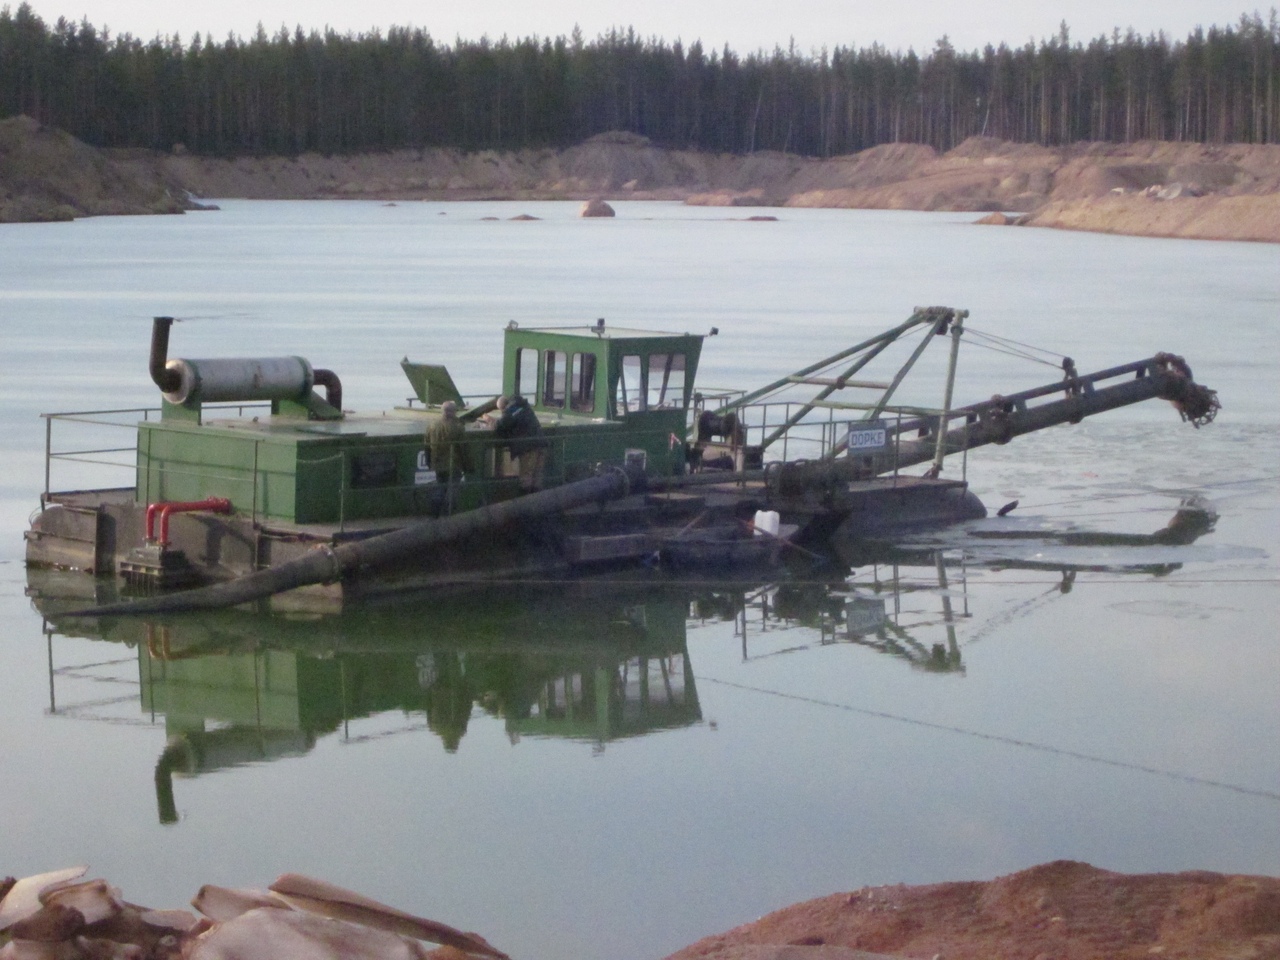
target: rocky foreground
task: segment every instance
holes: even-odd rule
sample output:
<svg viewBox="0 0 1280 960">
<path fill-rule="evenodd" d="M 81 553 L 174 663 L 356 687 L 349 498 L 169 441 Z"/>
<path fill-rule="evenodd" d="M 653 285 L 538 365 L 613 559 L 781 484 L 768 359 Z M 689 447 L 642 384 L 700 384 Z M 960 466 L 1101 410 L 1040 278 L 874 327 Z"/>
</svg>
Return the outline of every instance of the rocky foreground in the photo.
<svg viewBox="0 0 1280 960">
<path fill-rule="evenodd" d="M 1280 956 L 1280 878 L 1209 873 L 1125 875 L 1060 860 L 990 881 L 867 888 L 794 905 L 727 933 L 706 938 L 671 956 L 668 960 L 886 960 L 923 957 L 938 960 L 1193 960 L 1274 960 Z M 288 873 L 261 891 L 202 886 L 187 909 L 153 909 L 132 904 L 104 880 L 82 880 L 84 866 L 17 880 L 0 878 L 0 960 L 447 960 L 511 960 L 482 937 L 405 912 L 320 880 Z"/>
<path fill-rule="evenodd" d="M 174 212 L 193 207 L 192 198 L 441 200 L 660 199 L 712 206 L 822 207 L 1022 213 L 992 219 L 997 222 L 1143 235 L 1280 242 L 1280 146 L 1144 142 L 1129 144 L 1090 143 L 1053 148 L 974 138 L 943 154 L 920 144 L 889 144 L 844 157 L 816 159 L 771 152 L 740 156 L 663 149 L 632 133 L 602 134 L 570 149 L 470 153 L 438 149 L 345 156 L 256 157 L 225 159 L 148 151 L 98 151 L 23 117 L 0 122 L 0 222 L 122 213 Z"/>
<path fill-rule="evenodd" d="M 1280 878 L 1199 873 L 1124 875 L 1083 864 L 1059 860 L 991 881 L 867 888 L 790 906 L 748 925 L 702 940 L 671 956 L 668 960 L 865 960 L 883 956 L 963 960 L 1273 960 L 1280 957 Z"/>
</svg>

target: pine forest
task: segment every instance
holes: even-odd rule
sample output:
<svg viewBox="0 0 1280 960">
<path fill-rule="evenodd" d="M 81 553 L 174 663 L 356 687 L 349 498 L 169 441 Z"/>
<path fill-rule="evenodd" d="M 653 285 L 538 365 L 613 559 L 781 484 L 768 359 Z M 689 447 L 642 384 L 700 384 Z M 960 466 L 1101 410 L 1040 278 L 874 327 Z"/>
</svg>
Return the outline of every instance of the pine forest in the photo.
<svg viewBox="0 0 1280 960">
<path fill-rule="evenodd" d="M 584 36 L 440 42 L 423 30 L 402 28 L 358 34 L 259 29 L 253 38 L 136 38 L 61 19 L 51 26 L 25 5 L 0 8 L 0 117 L 24 114 L 101 147 L 142 147 L 223 156 L 314 152 L 338 154 L 426 147 L 509 150 L 565 147 L 606 131 L 630 131 L 665 147 L 734 153 L 768 150 L 820 157 L 847 154 L 888 142 L 924 143 L 943 151 L 974 135 L 1045 145 L 1149 139 L 1217 143 L 1280 143 L 1280 23 L 1275 12 L 1242 16 L 1234 25 L 1198 29 L 1184 38 L 1119 32 L 1080 43 L 1063 23 L 1056 36 L 1017 47 L 1002 45 L 964 53 L 942 37 L 929 52 L 894 52 L 877 45 L 803 53 L 791 48 L 743 55 L 616 30 L 588 41 Z"/>
</svg>

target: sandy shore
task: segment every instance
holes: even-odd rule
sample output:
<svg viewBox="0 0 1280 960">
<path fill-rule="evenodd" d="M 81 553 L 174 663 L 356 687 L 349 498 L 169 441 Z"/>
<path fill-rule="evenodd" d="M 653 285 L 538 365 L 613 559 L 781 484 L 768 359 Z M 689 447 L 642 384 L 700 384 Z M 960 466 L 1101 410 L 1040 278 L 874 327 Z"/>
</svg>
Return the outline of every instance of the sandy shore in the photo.
<svg viewBox="0 0 1280 960">
<path fill-rule="evenodd" d="M 1026 225 L 1144 236 L 1194 239 L 1280 242 L 1280 194 L 1263 195 L 1189 197 L 1163 201 L 1145 196 L 1109 196 L 1095 199 L 1051 202 L 1033 213 L 1026 221 Z"/>
<path fill-rule="evenodd" d="M 1280 242 L 1280 146 L 1225 145 L 1149 142 L 1126 144 L 1089 143 L 1053 148 L 973 138 L 943 155 L 922 144 L 888 144 L 848 156 L 819 159 L 769 152 L 738 156 L 663 149 L 632 133 L 603 134 L 569 149 L 469 153 L 439 149 L 342 156 L 257 157 L 224 159 L 136 150 L 101 152 L 23 117 L 0 122 L 0 222 L 58 219 L 114 213 L 174 212 L 190 206 L 190 198 L 442 200 L 659 199 L 713 206 L 820 207 L 1018 213 L 1026 216 L 995 218 L 1017 224 L 1154 236 Z"/>
</svg>

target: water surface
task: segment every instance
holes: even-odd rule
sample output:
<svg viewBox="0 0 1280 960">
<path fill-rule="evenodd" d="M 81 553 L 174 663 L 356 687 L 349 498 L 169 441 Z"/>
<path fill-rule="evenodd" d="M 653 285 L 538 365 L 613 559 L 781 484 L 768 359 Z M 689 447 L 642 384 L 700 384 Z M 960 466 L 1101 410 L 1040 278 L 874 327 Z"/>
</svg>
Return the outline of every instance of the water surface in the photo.
<svg viewBox="0 0 1280 960">
<path fill-rule="evenodd" d="M 576 220 L 576 204 L 224 203 L 221 213 L 0 227 L 0 299 L 4 312 L 0 499 L 1 875 L 87 862 L 137 902 L 177 906 L 205 882 L 261 886 L 283 871 L 308 872 L 483 935 L 517 957 L 651 958 L 795 900 L 871 884 L 987 878 L 1060 857 L 1125 871 L 1201 869 L 1275 874 L 1280 867 L 1279 645 L 1280 451 L 1274 330 L 1280 314 L 1280 254 L 1276 247 L 973 227 L 967 215 L 785 210 L 776 224 L 729 219 L 725 211 L 623 202 L 614 221 Z M 145 365 L 151 315 L 176 314 L 175 356 L 299 354 L 342 375 L 347 407 L 378 410 L 406 397 L 398 359 L 446 363 L 464 394 L 496 388 L 502 326 L 593 321 L 706 333 L 701 384 L 755 386 L 892 325 L 929 302 L 969 308 L 970 326 L 1072 356 L 1082 372 L 1169 351 L 1183 355 L 1225 404 L 1217 424 L 1195 431 L 1157 401 L 971 454 L 967 477 L 991 508 L 1018 499 L 1010 517 L 917 538 L 850 570 L 825 570 L 782 583 L 661 584 L 641 574 L 600 586 L 526 583 L 477 597 L 432 598 L 311 623 L 230 614 L 166 623 L 106 622 L 89 637 L 41 618 L 44 597 L 87 589 L 79 577 L 27 577 L 20 537 L 44 483 L 42 411 L 154 405 Z M 966 347 L 956 401 L 967 402 L 1056 379 L 1054 368 Z M 96 466 L 57 465 L 54 487 L 129 482 Z M 906 399 L 938 403 L 941 350 Z M 1200 518 L 1189 537 L 1160 535 L 1181 508 Z"/>
</svg>

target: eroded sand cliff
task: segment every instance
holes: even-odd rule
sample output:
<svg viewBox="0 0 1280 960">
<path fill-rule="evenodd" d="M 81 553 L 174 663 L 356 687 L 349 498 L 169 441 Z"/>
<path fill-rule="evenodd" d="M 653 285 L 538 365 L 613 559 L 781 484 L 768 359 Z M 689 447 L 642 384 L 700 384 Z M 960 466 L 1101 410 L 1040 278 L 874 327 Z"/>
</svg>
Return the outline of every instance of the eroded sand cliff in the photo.
<svg viewBox="0 0 1280 960">
<path fill-rule="evenodd" d="M 916 144 L 886 144 L 850 156 L 816 159 L 769 152 L 740 156 L 663 149 L 634 134 L 607 133 L 565 150 L 466 153 L 441 148 L 346 156 L 253 157 L 225 159 L 141 151 L 98 151 L 24 117 L 0 122 L 0 220 L 58 219 L 107 213 L 173 212 L 189 206 L 188 197 L 291 199 L 465 200 L 470 199 L 663 199 L 710 206 L 825 207 L 1018 213 L 996 221 L 1132 234 L 1280 242 L 1280 146 L 1141 142 L 1130 144 L 1089 143 L 1053 148 L 973 138 L 944 154 Z"/>
</svg>

